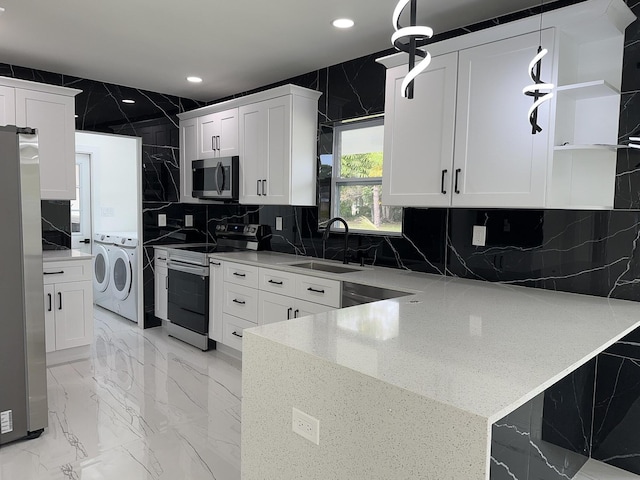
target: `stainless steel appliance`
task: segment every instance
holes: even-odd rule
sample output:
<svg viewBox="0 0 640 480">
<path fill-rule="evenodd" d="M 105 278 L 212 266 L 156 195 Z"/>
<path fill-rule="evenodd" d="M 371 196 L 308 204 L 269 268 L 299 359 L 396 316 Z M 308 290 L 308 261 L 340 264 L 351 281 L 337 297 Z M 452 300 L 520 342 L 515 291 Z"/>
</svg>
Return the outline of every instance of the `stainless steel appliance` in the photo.
<svg viewBox="0 0 640 480">
<path fill-rule="evenodd" d="M 192 162 L 192 196 L 196 198 L 210 199 L 226 201 L 231 201 L 238 200 L 239 192 L 239 156 L 233 156 L 231 157 L 224 157 L 196 160 Z"/>
<path fill-rule="evenodd" d="M 0 179 L 0 204 L 2 208 L 3 233 L 0 237 L 0 301 L 2 308 L 0 322 L 0 445 L 23 438 L 34 438 L 40 435 L 47 425 L 48 408 L 47 399 L 43 280 L 42 259 L 42 243 L 38 141 L 35 130 L 10 126 L 0 127 L 0 153 L 2 168 Z"/>
<path fill-rule="evenodd" d="M 224 252 L 250 250 L 269 250 L 271 233 L 269 226 L 254 224 L 222 224 L 216 226 L 217 244 L 167 248 L 168 284 L 168 320 L 166 327 L 168 334 L 205 351 L 209 349 L 209 265 L 208 254 L 216 252 Z"/>
</svg>

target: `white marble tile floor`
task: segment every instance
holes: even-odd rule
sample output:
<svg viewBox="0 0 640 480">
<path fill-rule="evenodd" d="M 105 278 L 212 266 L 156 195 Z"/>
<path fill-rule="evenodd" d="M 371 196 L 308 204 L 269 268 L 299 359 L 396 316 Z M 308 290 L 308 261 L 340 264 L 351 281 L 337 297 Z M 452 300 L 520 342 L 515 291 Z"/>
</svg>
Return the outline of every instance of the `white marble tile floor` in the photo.
<svg viewBox="0 0 640 480">
<path fill-rule="evenodd" d="M 236 363 L 215 351 L 206 353 L 167 336 L 159 329 L 141 330 L 129 321 L 100 309 L 95 310 L 95 338 L 90 359 L 48 368 L 49 427 L 39 439 L 14 443 L 0 448 L 0 480 L 153 480 L 157 479 L 224 480 L 240 480 L 240 431 L 241 371 Z"/>
</svg>

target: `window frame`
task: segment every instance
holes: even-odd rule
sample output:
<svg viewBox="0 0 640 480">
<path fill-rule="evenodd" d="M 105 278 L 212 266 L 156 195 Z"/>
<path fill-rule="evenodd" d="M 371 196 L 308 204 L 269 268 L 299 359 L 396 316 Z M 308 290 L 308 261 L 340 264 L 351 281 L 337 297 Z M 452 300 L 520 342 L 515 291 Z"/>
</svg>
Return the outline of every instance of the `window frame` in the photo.
<svg viewBox="0 0 640 480">
<path fill-rule="evenodd" d="M 334 126 L 333 135 L 333 156 L 331 182 L 331 209 L 332 217 L 340 217 L 340 203 L 339 188 L 342 186 L 357 186 L 380 185 L 382 188 L 382 177 L 366 177 L 362 178 L 354 177 L 349 177 L 345 178 L 341 177 L 341 158 L 342 156 L 341 133 L 346 131 L 378 126 L 384 126 L 384 116 L 365 117 L 348 121 L 344 121 Z M 353 233 L 394 237 L 403 237 L 403 226 L 401 221 L 401 230 L 398 232 L 382 230 L 354 229 L 349 228 L 349 233 Z M 339 222 L 335 222 L 330 227 L 331 231 L 339 232 L 344 232 L 344 227 Z"/>
</svg>

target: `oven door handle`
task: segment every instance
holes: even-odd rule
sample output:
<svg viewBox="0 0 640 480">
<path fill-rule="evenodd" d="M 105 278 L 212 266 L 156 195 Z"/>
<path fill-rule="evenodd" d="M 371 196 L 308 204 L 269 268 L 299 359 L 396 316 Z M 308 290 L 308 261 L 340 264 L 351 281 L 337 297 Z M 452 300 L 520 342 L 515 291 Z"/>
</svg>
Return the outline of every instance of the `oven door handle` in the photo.
<svg viewBox="0 0 640 480">
<path fill-rule="evenodd" d="M 167 265 L 168 269 L 196 275 L 205 277 L 209 276 L 209 271 L 208 267 L 197 266 L 184 263 L 179 263 L 175 261 L 168 260 Z"/>
</svg>

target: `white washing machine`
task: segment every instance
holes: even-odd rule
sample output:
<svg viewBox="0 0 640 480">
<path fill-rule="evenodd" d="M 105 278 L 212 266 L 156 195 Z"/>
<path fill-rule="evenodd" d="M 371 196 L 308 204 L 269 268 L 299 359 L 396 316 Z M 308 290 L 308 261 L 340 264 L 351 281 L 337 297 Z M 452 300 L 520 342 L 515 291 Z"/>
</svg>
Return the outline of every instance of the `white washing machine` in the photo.
<svg viewBox="0 0 640 480">
<path fill-rule="evenodd" d="M 112 246 L 109 253 L 110 261 L 110 288 L 113 304 L 112 311 L 134 322 L 138 321 L 138 277 L 137 272 L 138 250 L 138 240 L 134 233 L 123 232 L 125 233 L 112 234 Z"/>
<path fill-rule="evenodd" d="M 94 256 L 93 263 L 93 282 L 94 304 L 95 304 L 113 311 L 113 298 L 110 286 L 111 282 L 111 250 L 113 245 L 113 241 L 111 235 L 102 233 L 95 233 L 92 251 Z"/>
</svg>

